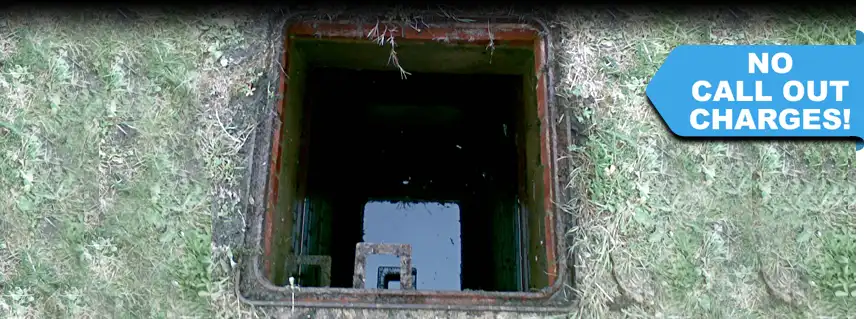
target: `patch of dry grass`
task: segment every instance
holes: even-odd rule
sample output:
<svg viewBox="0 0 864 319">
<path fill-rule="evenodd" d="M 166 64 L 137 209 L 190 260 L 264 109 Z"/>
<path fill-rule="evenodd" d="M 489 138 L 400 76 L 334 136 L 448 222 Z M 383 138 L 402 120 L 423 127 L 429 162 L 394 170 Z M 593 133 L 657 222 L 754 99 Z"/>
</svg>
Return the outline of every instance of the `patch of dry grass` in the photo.
<svg viewBox="0 0 864 319">
<path fill-rule="evenodd" d="M 207 12 L 195 17 L 151 11 L 80 11 L 70 12 L 6 12 L 0 24 L 0 123 L 0 188 L 7 191 L 0 199 L 0 261 L 0 317 L 16 318 L 107 317 L 211 317 L 211 306 L 227 295 L 211 276 L 211 215 L 238 214 L 237 167 L 242 165 L 236 153 L 251 129 L 242 114 L 244 107 L 229 107 L 231 98 L 240 95 L 261 70 L 264 59 L 256 54 L 236 55 L 231 49 L 250 45 L 240 31 L 254 19 L 234 12 Z"/>
<path fill-rule="evenodd" d="M 584 140 L 573 147 L 579 167 L 571 177 L 582 204 L 576 212 L 581 217 L 574 249 L 582 278 L 578 289 L 584 297 L 580 310 L 582 316 L 596 317 L 612 315 L 679 317 L 769 317 L 781 314 L 790 315 L 844 317 L 854 314 L 854 232 L 854 150 L 852 142 L 779 142 L 683 141 L 672 136 L 644 97 L 645 85 L 673 47 L 687 43 L 740 44 L 854 44 L 853 17 L 824 13 L 807 16 L 799 13 L 719 9 L 671 13 L 644 10 L 568 11 L 559 15 L 564 36 L 559 46 L 565 76 L 559 91 L 569 102 L 575 120 L 585 127 Z"/>
</svg>

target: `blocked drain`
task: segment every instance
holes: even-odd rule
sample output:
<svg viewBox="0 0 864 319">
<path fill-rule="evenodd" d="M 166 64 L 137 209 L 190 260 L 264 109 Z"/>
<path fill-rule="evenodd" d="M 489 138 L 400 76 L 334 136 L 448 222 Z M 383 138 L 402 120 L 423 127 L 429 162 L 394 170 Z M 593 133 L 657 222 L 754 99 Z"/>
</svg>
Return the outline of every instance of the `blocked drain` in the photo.
<svg viewBox="0 0 864 319">
<path fill-rule="evenodd" d="M 291 23 L 287 29 L 283 77 L 269 145 L 263 152 L 269 160 L 267 186 L 261 193 L 260 213 L 250 221 L 250 242 L 263 252 L 244 265 L 242 294 L 247 302 L 260 305 L 328 307 L 419 308 L 560 311 L 567 304 L 560 291 L 567 278 L 563 260 L 561 215 L 552 203 L 560 198 L 561 185 L 553 158 L 558 153 L 554 114 L 547 85 L 551 79 L 546 66 L 546 36 L 540 23 L 427 24 L 424 30 L 382 23 L 366 25 L 317 21 Z"/>
</svg>

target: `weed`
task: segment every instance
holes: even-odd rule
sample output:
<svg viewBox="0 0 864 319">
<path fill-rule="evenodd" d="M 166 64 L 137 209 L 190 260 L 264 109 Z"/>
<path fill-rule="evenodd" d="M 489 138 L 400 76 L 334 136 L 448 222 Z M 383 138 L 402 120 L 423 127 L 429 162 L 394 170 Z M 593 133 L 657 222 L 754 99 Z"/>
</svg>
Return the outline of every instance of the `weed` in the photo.
<svg viewBox="0 0 864 319">
<path fill-rule="evenodd" d="M 392 64 L 397 67 L 400 72 L 400 77 L 405 80 L 410 73 L 403 69 L 398 59 L 396 49 L 397 45 L 396 44 L 394 32 L 399 31 L 399 27 L 394 25 L 383 23 L 380 20 L 376 22 L 375 27 L 370 30 L 367 34 L 367 38 L 375 42 L 379 45 L 382 46 L 389 44 L 390 48 L 388 60 L 388 65 Z"/>
</svg>

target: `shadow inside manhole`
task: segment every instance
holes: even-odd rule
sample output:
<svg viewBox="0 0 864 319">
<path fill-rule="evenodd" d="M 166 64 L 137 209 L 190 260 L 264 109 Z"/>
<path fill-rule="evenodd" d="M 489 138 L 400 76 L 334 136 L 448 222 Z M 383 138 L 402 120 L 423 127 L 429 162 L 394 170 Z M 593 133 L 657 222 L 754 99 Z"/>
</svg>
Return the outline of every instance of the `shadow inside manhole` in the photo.
<svg viewBox="0 0 864 319">
<path fill-rule="evenodd" d="M 458 29 L 431 28 L 424 33 L 400 34 L 398 47 L 371 42 L 355 26 L 315 23 L 290 26 L 285 59 L 286 73 L 272 142 L 266 210 L 260 232 L 263 253 L 258 264 L 266 288 L 311 304 L 316 300 L 351 300 L 356 304 L 363 302 L 427 303 L 476 304 L 479 297 L 489 303 L 528 302 L 545 303 L 561 289 L 564 274 L 558 254 L 560 235 L 557 210 L 552 208 L 557 180 L 549 142 L 557 139 L 548 126 L 547 87 L 543 68 L 545 43 L 534 28 L 526 25 L 508 25 L 490 46 L 489 25 Z M 438 35 L 451 38 L 454 43 L 441 43 Z"/>
</svg>

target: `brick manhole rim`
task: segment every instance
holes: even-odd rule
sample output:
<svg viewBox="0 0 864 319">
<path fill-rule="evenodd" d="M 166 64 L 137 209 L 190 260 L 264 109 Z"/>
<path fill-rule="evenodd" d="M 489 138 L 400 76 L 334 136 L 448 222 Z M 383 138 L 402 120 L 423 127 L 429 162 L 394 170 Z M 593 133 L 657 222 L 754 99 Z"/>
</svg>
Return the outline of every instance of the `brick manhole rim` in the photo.
<svg viewBox="0 0 864 319">
<path fill-rule="evenodd" d="M 527 23 L 510 18 L 466 17 L 490 23 L 427 23 L 421 33 L 405 25 L 399 24 L 395 37 L 402 40 L 439 41 L 443 35 L 454 44 L 488 44 L 490 40 L 524 42 L 533 47 L 535 61 L 534 70 L 537 76 L 537 113 L 542 125 L 540 157 L 544 166 L 543 177 L 544 191 L 546 259 L 550 261 L 546 270 L 551 285 L 537 292 L 391 290 L 315 287 L 292 288 L 276 286 L 263 276 L 261 263 L 262 253 L 242 260 L 235 278 L 235 289 L 240 300 L 248 304 L 258 306 L 345 308 L 475 310 L 545 312 L 567 312 L 571 304 L 563 296 L 563 288 L 569 279 L 563 245 L 564 223 L 561 208 L 553 204 L 566 195 L 562 190 L 565 183 L 559 179 L 560 171 L 555 160 L 560 152 L 556 124 L 557 114 L 554 103 L 554 80 L 551 68 L 547 67 L 549 31 L 539 18 Z M 358 24 L 352 22 L 306 21 L 294 17 L 286 23 L 284 36 L 286 49 L 293 36 L 312 37 L 323 39 L 340 39 L 365 40 L 369 29 L 376 27 L 375 23 Z M 271 213 L 266 207 L 270 195 L 268 187 L 251 186 L 250 196 L 256 204 L 251 205 L 253 219 L 247 232 L 247 246 L 267 242 L 267 232 L 262 230 Z M 260 144 L 255 147 L 251 168 L 253 178 L 270 179 L 270 161 L 275 149 L 270 147 L 273 129 L 276 115 L 266 115 L 264 127 L 255 137 Z M 280 93 L 284 92 L 287 80 L 283 71 L 280 84 Z M 288 64 L 283 53 L 281 66 Z M 276 103 L 281 106 L 284 101 L 280 98 Z M 563 130 L 569 141 L 569 130 Z"/>
</svg>

